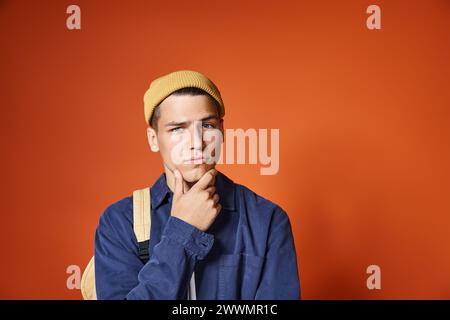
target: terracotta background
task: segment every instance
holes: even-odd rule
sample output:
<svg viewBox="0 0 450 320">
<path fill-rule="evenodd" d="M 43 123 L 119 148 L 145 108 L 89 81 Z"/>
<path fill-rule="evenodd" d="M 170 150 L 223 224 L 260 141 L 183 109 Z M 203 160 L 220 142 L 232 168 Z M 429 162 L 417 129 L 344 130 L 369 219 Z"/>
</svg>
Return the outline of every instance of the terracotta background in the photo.
<svg viewBox="0 0 450 320">
<path fill-rule="evenodd" d="M 219 170 L 282 206 L 289 214 L 295 235 L 303 299 L 450 298 L 450 87 L 450 2 L 445 0 L 411 1 L 230 1 L 0 1 L 1 191 L 2 211 L 0 221 L 0 299 L 80 299 L 80 291 L 66 289 L 66 267 L 74 264 L 84 267 L 93 253 L 93 236 L 98 219 L 107 205 L 131 194 L 132 190 L 153 183 L 162 171 L 159 155 L 150 152 L 146 139 L 142 97 L 151 80 L 157 76 L 178 69 L 194 69 L 205 73 L 220 87 L 226 106 L 225 127 L 230 128 L 280 128 L 280 172 L 274 176 L 260 176 L 260 165 L 220 165 Z M 366 7 L 377 3 L 382 9 L 382 29 L 374 32 L 366 28 Z M 81 7 L 81 30 L 69 31 L 66 27 L 66 6 L 76 3 Z M 371 263 L 381 266 L 382 290 L 367 290 L 366 269 Z"/>
</svg>

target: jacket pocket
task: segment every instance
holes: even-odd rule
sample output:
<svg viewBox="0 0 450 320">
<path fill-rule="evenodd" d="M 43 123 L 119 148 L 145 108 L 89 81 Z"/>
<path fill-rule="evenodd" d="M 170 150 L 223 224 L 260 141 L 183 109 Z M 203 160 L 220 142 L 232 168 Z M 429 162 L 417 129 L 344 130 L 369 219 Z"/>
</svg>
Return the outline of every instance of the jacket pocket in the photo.
<svg viewBox="0 0 450 320">
<path fill-rule="evenodd" d="M 239 254 L 229 254 L 220 256 L 219 277 L 219 290 L 218 299 L 241 300 L 253 300 L 255 297 L 261 274 L 264 263 L 264 258 L 258 256 L 241 253 Z"/>
</svg>

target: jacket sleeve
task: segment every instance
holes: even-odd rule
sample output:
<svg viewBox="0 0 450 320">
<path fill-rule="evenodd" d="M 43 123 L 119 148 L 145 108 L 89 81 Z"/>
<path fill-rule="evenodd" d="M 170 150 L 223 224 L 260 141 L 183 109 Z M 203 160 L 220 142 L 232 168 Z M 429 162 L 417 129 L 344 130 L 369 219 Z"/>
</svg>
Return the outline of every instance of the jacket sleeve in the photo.
<svg viewBox="0 0 450 320">
<path fill-rule="evenodd" d="M 291 227 L 288 216 L 282 209 L 278 207 L 273 215 L 269 231 L 265 263 L 263 267 L 263 274 L 257 289 L 255 299 L 258 300 L 275 300 L 279 299 L 286 300 L 296 300 L 300 299 L 300 286 L 298 272 L 296 251 Z"/>
<path fill-rule="evenodd" d="M 214 237 L 175 217 L 169 218 L 161 237 L 161 241 L 154 246 L 152 254 L 148 262 L 144 265 L 138 257 L 137 241 L 130 223 L 125 221 L 118 212 L 108 208 L 100 219 L 95 238 L 95 274 L 97 298 L 100 299 L 157 300 L 173 300 L 185 298 L 189 282 L 196 264 L 198 260 L 202 260 L 210 250 L 214 241 Z"/>
</svg>

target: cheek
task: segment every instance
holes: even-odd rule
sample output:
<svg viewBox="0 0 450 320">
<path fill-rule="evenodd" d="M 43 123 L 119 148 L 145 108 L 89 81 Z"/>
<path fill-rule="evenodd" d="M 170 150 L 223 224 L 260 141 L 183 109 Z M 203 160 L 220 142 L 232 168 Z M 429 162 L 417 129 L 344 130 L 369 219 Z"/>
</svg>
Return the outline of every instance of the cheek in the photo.
<svg viewBox="0 0 450 320">
<path fill-rule="evenodd" d="M 217 131 L 204 136 L 203 140 L 205 144 L 205 150 L 212 152 L 214 156 L 215 151 L 219 152 L 222 144 L 223 142 L 223 136 L 220 131 Z"/>
<path fill-rule="evenodd" d="M 171 142 L 165 134 L 164 136 L 162 136 L 158 137 L 158 142 L 161 155 L 163 158 L 167 158 L 167 155 L 170 154 L 170 151 L 172 148 Z"/>
<path fill-rule="evenodd" d="M 186 154 L 186 150 L 189 150 L 188 146 L 188 142 L 185 136 L 179 135 L 171 135 L 167 134 L 159 140 L 159 144 L 160 150 L 161 155 L 166 162 L 177 163 L 177 161 L 181 161 L 182 155 Z"/>
</svg>

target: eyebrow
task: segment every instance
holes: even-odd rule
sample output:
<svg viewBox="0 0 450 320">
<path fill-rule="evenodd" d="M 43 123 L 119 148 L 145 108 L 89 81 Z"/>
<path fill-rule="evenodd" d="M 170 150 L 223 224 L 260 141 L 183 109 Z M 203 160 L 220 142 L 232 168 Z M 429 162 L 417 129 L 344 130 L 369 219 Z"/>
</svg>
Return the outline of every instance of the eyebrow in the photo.
<svg viewBox="0 0 450 320">
<path fill-rule="evenodd" d="M 192 122 L 192 121 L 179 122 L 171 121 L 165 125 L 165 127 L 174 126 L 180 126 L 185 125 Z M 212 115 L 208 116 L 197 121 L 205 121 L 209 120 L 214 119 L 218 120 L 220 118 L 216 115 Z"/>
</svg>

